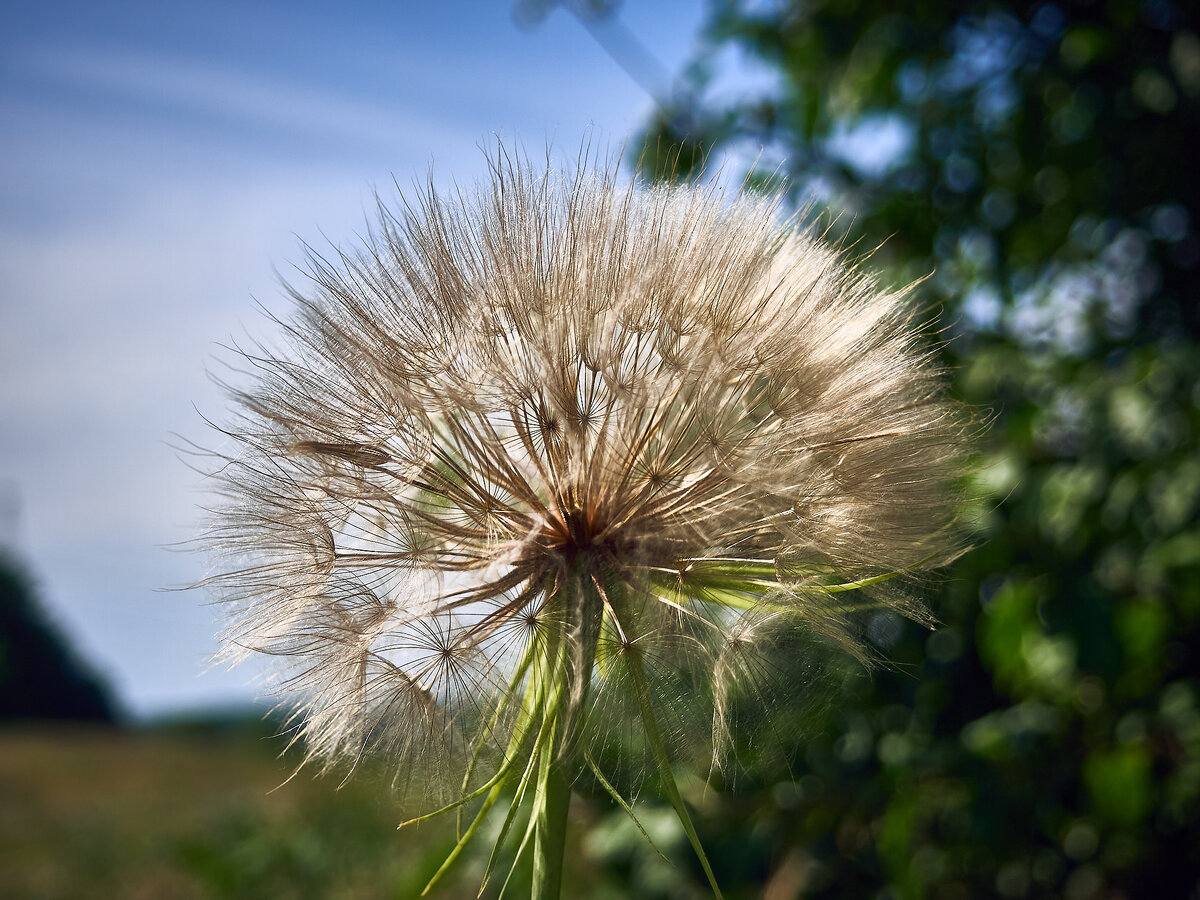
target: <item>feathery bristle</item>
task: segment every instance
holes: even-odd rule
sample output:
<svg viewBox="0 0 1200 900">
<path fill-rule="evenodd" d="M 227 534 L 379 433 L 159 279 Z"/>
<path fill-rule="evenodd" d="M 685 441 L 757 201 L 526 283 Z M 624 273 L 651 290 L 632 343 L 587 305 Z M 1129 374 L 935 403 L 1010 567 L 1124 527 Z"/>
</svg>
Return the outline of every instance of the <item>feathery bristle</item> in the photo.
<svg viewBox="0 0 1200 900">
<path fill-rule="evenodd" d="M 777 197 L 727 196 L 718 186 L 622 186 L 604 165 L 544 173 L 500 153 L 486 185 L 471 196 L 440 197 L 431 187 L 395 212 L 383 207 L 364 247 L 331 260 L 310 253 L 310 285 L 292 290 L 298 308 L 286 352 L 249 355 L 258 380 L 236 395 L 242 414 L 227 430 L 240 444 L 215 474 L 224 495 L 205 540 L 224 566 L 214 582 L 233 613 L 227 652 L 285 656 L 283 690 L 304 697 L 297 721 L 310 755 L 329 762 L 385 750 L 435 804 L 487 782 L 550 707 L 531 673 L 555 647 L 564 647 L 562 715 L 573 731 L 561 749 L 637 742 L 638 705 L 627 692 L 644 669 L 672 751 L 702 744 L 720 760 L 752 708 L 788 702 L 815 662 L 803 656 L 813 641 L 835 644 L 866 660 L 855 616 L 885 608 L 926 623 L 931 617 L 904 585 L 957 553 L 955 489 L 969 429 L 962 408 L 946 398 L 905 295 L 882 290 L 811 233 L 779 220 Z"/>
</svg>

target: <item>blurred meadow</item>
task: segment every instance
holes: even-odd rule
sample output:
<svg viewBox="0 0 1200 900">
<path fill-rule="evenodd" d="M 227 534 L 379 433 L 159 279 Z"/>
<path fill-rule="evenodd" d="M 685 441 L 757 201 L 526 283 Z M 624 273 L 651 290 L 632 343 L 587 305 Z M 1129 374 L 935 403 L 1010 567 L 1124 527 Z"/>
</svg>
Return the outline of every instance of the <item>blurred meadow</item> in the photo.
<svg viewBox="0 0 1200 900">
<path fill-rule="evenodd" d="M 703 159 L 765 186 L 788 178 L 788 197 L 890 284 L 914 283 L 954 392 L 990 417 L 973 481 L 975 548 L 932 583 L 926 598 L 942 625 L 930 632 L 886 612 L 867 623 L 867 636 L 890 665 L 854 674 L 815 710 L 785 774 L 751 771 L 736 784 L 684 780 L 716 876 L 729 897 L 948 900 L 982 897 L 1111 900 L 1200 897 L 1200 179 L 1200 14 L 1194 4 L 1164 0 L 1080 0 L 1058 3 L 712 2 L 678 12 L 695 38 L 661 49 L 655 27 L 624 29 L 644 6 L 602 2 L 565 4 L 629 81 L 654 93 L 631 117 L 630 160 L 642 156 L 652 178 L 686 178 Z M 400 831 L 385 772 L 369 765 L 350 780 L 299 773 L 277 722 L 246 706 L 190 719 L 167 703 L 129 725 L 122 693 L 77 660 L 91 649 L 82 629 L 54 627 L 40 608 L 47 598 L 13 556 L 7 598 L 0 664 L 0 896 L 20 898 L 145 897 L 415 897 L 454 843 L 452 819 Z M 618 807 L 586 787 L 573 808 L 566 897 L 703 898 L 705 881 L 670 810 L 646 790 L 634 808 L 663 855 L 659 857 Z M 472 850 L 434 896 L 474 897 L 487 850 Z M 552 3 L 520 3 L 517 16 L 537 30 L 568 15 Z M 192 396 L 170 398 L 187 413 Z"/>
</svg>

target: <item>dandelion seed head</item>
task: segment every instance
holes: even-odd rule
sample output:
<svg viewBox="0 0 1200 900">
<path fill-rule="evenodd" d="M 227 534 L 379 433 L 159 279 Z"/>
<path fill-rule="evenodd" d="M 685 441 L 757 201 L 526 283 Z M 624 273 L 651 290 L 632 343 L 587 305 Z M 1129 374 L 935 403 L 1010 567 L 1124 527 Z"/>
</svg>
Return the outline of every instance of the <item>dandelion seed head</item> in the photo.
<svg viewBox="0 0 1200 900">
<path fill-rule="evenodd" d="M 527 709 L 511 698 L 530 691 L 529 661 L 555 640 L 570 644 L 572 662 L 563 672 L 578 728 L 600 745 L 632 732 L 627 657 L 638 655 L 677 747 L 701 746 L 720 757 L 735 741 L 730 728 L 751 702 L 768 711 L 794 694 L 807 640 L 836 645 L 866 660 L 859 616 L 883 608 L 929 622 L 907 585 L 957 553 L 956 488 L 970 423 L 946 396 L 906 294 L 883 290 L 811 232 L 780 218 L 778 196 L 731 195 L 716 185 L 652 186 L 618 181 L 614 164 L 586 160 L 576 172 L 537 169 L 499 150 L 488 183 L 445 197 L 428 188 L 379 213 L 361 248 L 308 257 L 307 282 L 289 287 L 296 305 L 283 350 L 247 350 L 252 383 L 232 391 L 239 411 L 225 430 L 236 444 L 213 474 L 222 494 L 204 541 L 220 562 L 212 585 L 231 613 L 228 654 L 265 653 L 281 658 L 280 691 L 301 698 L 295 722 L 310 754 L 326 763 L 378 750 L 397 758 L 396 771 L 451 782 L 504 757 Z"/>
</svg>

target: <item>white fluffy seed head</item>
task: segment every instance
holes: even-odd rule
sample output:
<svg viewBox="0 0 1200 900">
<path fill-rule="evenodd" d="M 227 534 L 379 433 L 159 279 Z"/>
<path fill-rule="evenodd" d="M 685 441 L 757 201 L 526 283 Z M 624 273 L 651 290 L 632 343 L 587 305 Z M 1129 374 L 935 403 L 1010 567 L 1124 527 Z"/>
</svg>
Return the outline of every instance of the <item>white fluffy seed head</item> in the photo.
<svg viewBox="0 0 1200 900">
<path fill-rule="evenodd" d="M 431 187 L 380 218 L 361 248 L 330 260 L 311 253 L 308 284 L 291 289 L 297 305 L 285 352 L 249 354 L 256 381 L 235 394 L 241 413 L 226 430 L 239 444 L 214 474 L 223 492 L 204 542 L 222 562 L 213 583 L 233 615 L 226 646 L 232 656 L 256 652 L 284 657 L 282 691 L 303 698 L 296 718 L 309 753 L 328 762 L 382 749 L 398 757 L 397 772 L 437 803 L 437 783 L 459 791 L 465 768 L 504 753 L 520 708 L 510 698 L 528 683 L 518 664 L 554 623 L 570 619 L 569 639 L 580 642 L 572 692 L 587 707 L 582 736 L 599 753 L 637 743 L 624 656 L 635 647 L 646 667 L 671 747 L 703 746 L 718 758 L 816 678 L 815 646 L 830 642 L 866 659 L 856 617 L 888 608 L 925 623 L 930 616 L 903 586 L 957 553 L 955 481 L 966 449 L 967 416 L 945 396 L 905 295 L 883 290 L 811 233 L 779 220 L 777 197 L 728 196 L 717 186 L 622 186 L 609 166 L 584 163 L 577 172 L 540 171 L 499 152 L 487 183 L 470 196 L 440 197 Z M 582 619 L 566 610 L 560 598 L 581 592 L 600 598 Z"/>
</svg>

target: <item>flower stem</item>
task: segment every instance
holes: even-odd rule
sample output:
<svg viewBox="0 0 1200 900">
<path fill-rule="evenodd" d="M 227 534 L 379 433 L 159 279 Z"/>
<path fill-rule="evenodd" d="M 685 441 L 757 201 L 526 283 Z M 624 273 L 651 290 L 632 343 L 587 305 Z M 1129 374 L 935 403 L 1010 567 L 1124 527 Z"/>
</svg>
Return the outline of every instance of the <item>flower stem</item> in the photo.
<svg viewBox="0 0 1200 900">
<path fill-rule="evenodd" d="M 571 786 L 560 765 L 547 753 L 549 761 L 543 776 L 541 801 L 538 807 L 535 829 L 535 843 L 533 863 L 533 883 L 531 897 L 537 900 L 558 900 L 560 895 L 567 823 L 571 794 Z"/>
<path fill-rule="evenodd" d="M 546 694 L 553 696 L 548 713 L 553 719 L 551 745 L 541 758 L 538 777 L 538 794 L 535 801 L 533 880 L 532 897 L 536 900 L 556 900 L 560 895 L 565 841 L 572 787 L 563 763 L 572 758 L 583 722 L 595 656 L 595 646 L 602 606 L 592 576 L 592 559 L 586 556 L 577 562 L 560 599 L 565 613 L 564 628 L 555 647 L 556 661 L 549 671 L 552 684 L 546 685 Z"/>
</svg>

